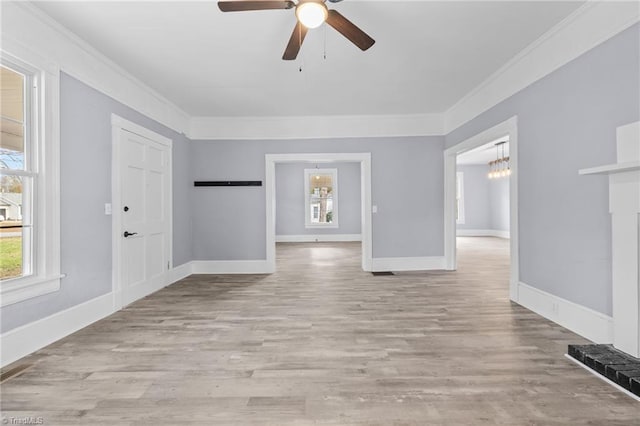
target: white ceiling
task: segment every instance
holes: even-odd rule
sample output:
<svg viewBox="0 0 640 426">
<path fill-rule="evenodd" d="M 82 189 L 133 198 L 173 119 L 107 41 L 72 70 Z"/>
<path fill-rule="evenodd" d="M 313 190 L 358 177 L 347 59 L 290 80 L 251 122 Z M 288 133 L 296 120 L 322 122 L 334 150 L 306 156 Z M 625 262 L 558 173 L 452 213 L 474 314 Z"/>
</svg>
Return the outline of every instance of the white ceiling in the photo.
<svg viewBox="0 0 640 426">
<path fill-rule="evenodd" d="M 364 53 L 327 25 L 308 33 L 297 61 L 282 61 L 281 56 L 295 24 L 294 10 L 284 10 L 226 13 L 220 12 L 215 1 L 179 2 L 156 1 L 136 2 L 40 2 L 36 4 L 49 15 L 192 116 L 295 116 L 419 114 L 444 112 L 523 49 L 580 6 L 584 2 L 536 1 L 380 1 L 347 0 L 327 6 L 339 11 L 375 39 L 377 44 Z M 325 42 L 327 59 L 322 59 Z"/>
<path fill-rule="evenodd" d="M 496 140 L 470 150 L 458 155 L 456 158 L 457 165 L 488 165 L 489 162 L 497 159 L 498 155 L 502 157 L 504 151 L 504 156 L 509 156 L 509 148 L 508 137 L 504 137 Z M 503 141 L 507 141 L 507 143 L 499 147 L 496 153 L 496 144 Z"/>
</svg>

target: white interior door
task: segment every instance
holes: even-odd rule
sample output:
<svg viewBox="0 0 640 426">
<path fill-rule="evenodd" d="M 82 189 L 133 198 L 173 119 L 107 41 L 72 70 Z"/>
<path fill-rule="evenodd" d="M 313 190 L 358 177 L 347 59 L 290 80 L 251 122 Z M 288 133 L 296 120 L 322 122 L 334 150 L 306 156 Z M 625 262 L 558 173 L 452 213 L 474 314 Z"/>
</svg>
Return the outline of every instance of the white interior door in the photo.
<svg viewBox="0 0 640 426">
<path fill-rule="evenodd" d="M 166 271 L 171 268 L 170 255 L 171 228 L 170 223 L 171 210 L 170 195 L 170 162 L 171 148 L 162 137 L 155 139 L 121 127 L 119 134 L 118 161 L 120 203 L 115 203 L 119 210 L 118 242 L 118 258 L 119 279 L 115 286 L 117 296 L 116 305 L 124 306 L 157 290 L 166 284 Z"/>
</svg>

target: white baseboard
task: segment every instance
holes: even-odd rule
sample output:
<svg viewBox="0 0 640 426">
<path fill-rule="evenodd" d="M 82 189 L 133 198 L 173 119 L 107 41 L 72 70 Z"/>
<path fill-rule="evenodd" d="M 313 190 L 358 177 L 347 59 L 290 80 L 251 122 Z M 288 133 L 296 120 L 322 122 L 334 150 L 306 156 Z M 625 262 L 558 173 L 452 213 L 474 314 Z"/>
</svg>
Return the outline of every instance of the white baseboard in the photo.
<svg viewBox="0 0 640 426">
<path fill-rule="evenodd" d="M 406 271 L 433 270 L 440 270 L 445 269 L 445 260 L 444 256 L 435 256 L 431 257 L 411 257 L 377 258 L 372 258 L 372 272 L 391 271 L 397 271 L 395 272 Z"/>
<path fill-rule="evenodd" d="M 468 236 L 472 237 L 481 236 L 487 236 L 503 238 L 508 239 L 510 238 L 510 231 L 506 231 L 486 229 L 456 229 L 456 236 Z"/>
<path fill-rule="evenodd" d="M 174 268 L 168 271 L 167 278 L 167 285 L 172 284 L 189 276 L 192 274 L 192 262 L 187 262 Z"/>
<path fill-rule="evenodd" d="M 191 274 L 265 274 L 274 272 L 273 269 L 266 260 L 231 260 L 227 261 L 191 261 Z"/>
<path fill-rule="evenodd" d="M 71 334 L 113 313 L 113 300 L 111 292 L 41 319 L 6 332 L 2 334 L 1 361 L 3 367 L 29 354 Z"/>
<path fill-rule="evenodd" d="M 316 234 L 312 235 L 276 235 L 276 242 L 343 242 L 362 241 L 361 234 Z"/>
<path fill-rule="evenodd" d="M 518 286 L 518 303 L 524 307 L 556 323 L 585 338 L 599 344 L 613 343 L 613 318 L 583 306 L 535 288 L 521 282 Z"/>
<path fill-rule="evenodd" d="M 0 337 L 1 342 L 0 363 L 3 367 L 24 357 L 91 324 L 114 313 L 114 292 L 106 294 L 74 306 L 46 317 L 5 332 Z M 140 298 L 145 296 L 174 283 L 190 275 L 192 267 L 191 261 L 170 270 L 162 277 L 154 281 L 151 285 L 140 290 Z"/>
</svg>

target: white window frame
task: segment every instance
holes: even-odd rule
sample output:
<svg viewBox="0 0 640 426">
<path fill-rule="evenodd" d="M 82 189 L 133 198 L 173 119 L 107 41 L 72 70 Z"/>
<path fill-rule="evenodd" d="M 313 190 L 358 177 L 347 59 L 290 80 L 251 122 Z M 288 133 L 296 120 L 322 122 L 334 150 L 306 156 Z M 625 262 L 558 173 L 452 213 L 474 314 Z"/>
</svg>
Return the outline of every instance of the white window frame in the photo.
<svg viewBox="0 0 640 426">
<path fill-rule="evenodd" d="M 305 228 L 339 228 L 338 217 L 338 168 L 324 169 L 315 169 L 304 169 L 304 188 L 305 194 L 304 198 L 305 202 Z M 317 174 L 328 175 L 332 175 L 332 223 L 312 223 L 310 219 L 311 213 L 310 177 Z"/>
<path fill-rule="evenodd" d="M 60 289 L 60 238 L 59 139 L 59 69 L 45 60 L 26 50 L 19 56 L 0 49 L 0 61 L 3 65 L 28 75 L 33 85 L 30 98 L 29 121 L 30 127 L 25 133 L 30 133 L 30 158 L 33 167 L 23 175 L 33 177 L 33 225 L 31 275 L 5 280 L 0 283 L 0 306 L 5 306 L 56 291 Z"/>
<path fill-rule="evenodd" d="M 456 224 L 464 224 L 465 222 L 464 194 L 464 173 L 459 170 L 456 174 L 456 191 L 457 213 Z"/>
</svg>

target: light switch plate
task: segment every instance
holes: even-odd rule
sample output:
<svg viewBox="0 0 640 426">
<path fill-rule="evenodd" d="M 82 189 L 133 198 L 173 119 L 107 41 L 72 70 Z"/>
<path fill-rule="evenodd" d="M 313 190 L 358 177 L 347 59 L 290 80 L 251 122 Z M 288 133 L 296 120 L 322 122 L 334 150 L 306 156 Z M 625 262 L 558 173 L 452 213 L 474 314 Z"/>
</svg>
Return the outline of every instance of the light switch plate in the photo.
<svg viewBox="0 0 640 426">
<path fill-rule="evenodd" d="M 105 203 L 104 207 L 104 211 L 105 215 L 111 215 L 112 213 L 112 204 L 110 203 Z"/>
</svg>

